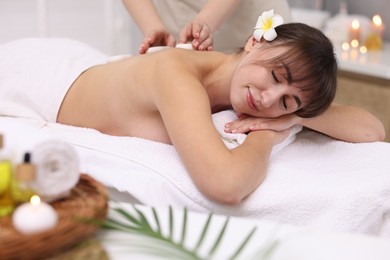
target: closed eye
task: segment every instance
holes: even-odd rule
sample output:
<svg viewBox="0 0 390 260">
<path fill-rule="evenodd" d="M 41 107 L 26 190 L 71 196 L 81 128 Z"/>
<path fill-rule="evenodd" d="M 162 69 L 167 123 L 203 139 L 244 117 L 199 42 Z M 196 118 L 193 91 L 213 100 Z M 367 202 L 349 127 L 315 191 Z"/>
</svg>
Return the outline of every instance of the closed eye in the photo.
<svg viewBox="0 0 390 260">
<path fill-rule="evenodd" d="M 286 97 L 284 96 L 283 95 L 282 100 L 283 107 L 286 111 L 288 109 L 286 101 Z"/>
<path fill-rule="evenodd" d="M 277 83 L 281 83 L 280 82 L 276 76 L 274 70 L 271 71 L 272 76 Z"/>
</svg>

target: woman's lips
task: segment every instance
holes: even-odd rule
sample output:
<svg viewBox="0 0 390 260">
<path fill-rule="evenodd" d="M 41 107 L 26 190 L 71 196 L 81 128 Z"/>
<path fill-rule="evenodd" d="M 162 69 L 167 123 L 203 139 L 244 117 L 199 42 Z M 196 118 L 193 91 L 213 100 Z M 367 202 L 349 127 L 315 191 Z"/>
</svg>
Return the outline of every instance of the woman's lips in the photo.
<svg viewBox="0 0 390 260">
<path fill-rule="evenodd" d="M 257 106 L 256 108 L 256 104 L 252 95 L 248 87 L 247 91 L 246 100 L 249 107 L 253 110 L 258 111 Z"/>
</svg>

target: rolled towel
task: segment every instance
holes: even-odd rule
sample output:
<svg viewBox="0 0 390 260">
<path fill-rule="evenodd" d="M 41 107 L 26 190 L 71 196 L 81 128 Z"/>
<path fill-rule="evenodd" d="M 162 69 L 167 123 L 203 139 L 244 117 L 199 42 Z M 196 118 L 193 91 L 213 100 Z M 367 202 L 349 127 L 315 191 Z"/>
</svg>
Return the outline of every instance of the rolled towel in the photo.
<svg viewBox="0 0 390 260">
<path fill-rule="evenodd" d="M 228 149 L 232 149 L 235 148 L 243 143 L 246 138 L 246 134 L 238 133 L 229 133 L 225 132 L 224 128 L 226 123 L 234 121 L 238 118 L 234 110 L 226 110 L 213 114 L 213 122 L 217 130 Z M 278 144 L 273 147 L 271 155 L 275 154 L 280 151 L 285 147 L 295 141 L 296 135 L 298 133 L 304 128 L 300 125 L 296 125 L 291 127 L 289 135 L 283 142 Z"/>
<path fill-rule="evenodd" d="M 34 148 L 31 154 L 32 156 L 32 163 L 34 163 L 36 167 L 36 178 L 32 185 L 32 187 L 43 200 L 48 202 L 63 198 L 69 195 L 70 190 L 78 183 L 80 175 L 80 163 L 76 152 L 72 146 L 65 142 L 54 140 L 48 140 L 42 143 L 41 143 Z"/>
</svg>

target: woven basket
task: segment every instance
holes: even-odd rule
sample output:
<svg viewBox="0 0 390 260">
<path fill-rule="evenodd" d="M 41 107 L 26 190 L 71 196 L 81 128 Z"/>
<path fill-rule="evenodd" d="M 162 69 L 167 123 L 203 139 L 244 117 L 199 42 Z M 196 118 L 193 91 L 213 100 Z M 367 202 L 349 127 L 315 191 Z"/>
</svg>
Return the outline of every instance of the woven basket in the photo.
<svg viewBox="0 0 390 260">
<path fill-rule="evenodd" d="M 69 248 L 82 241 L 92 236 L 106 218 L 108 207 L 108 194 L 106 188 L 101 184 L 86 174 L 81 174 L 79 183 L 72 189 L 70 196 L 65 199 L 51 203 L 58 213 L 59 221 L 55 228 L 37 234 L 23 235 L 17 232 L 13 227 L 11 221 L 11 217 L 6 217 L 0 218 L 0 259 L 40 259 L 52 256 L 59 252 Z"/>
</svg>

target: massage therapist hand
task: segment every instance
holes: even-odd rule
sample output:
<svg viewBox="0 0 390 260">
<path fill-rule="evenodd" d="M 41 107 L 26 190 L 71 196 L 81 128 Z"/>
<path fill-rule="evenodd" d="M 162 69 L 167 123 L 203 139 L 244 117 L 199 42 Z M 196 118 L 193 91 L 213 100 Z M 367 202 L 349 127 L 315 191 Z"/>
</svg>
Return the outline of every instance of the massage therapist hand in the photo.
<svg viewBox="0 0 390 260">
<path fill-rule="evenodd" d="M 174 47 L 176 43 L 176 42 L 172 34 L 171 34 L 164 28 L 162 28 L 162 29 L 150 31 L 144 38 L 144 39 L 139 48 L 139 53 L 142 54 L 146 53 L 147 51 L 150 47 L 161 46 L 167 46 Z"/>
<path fill-rule="evenodd" d="M 179 37 L 179 43 L 186 43 L 191 42 L 194 49 L 204 51 L 202 50 L 212 51 L 213 49 L 212 42 L 213 44 L 212 31 L 209 25 L 204 21 L 200 19 L 195 19 L 187 24 L 181 31 Z"/>
</svg>

